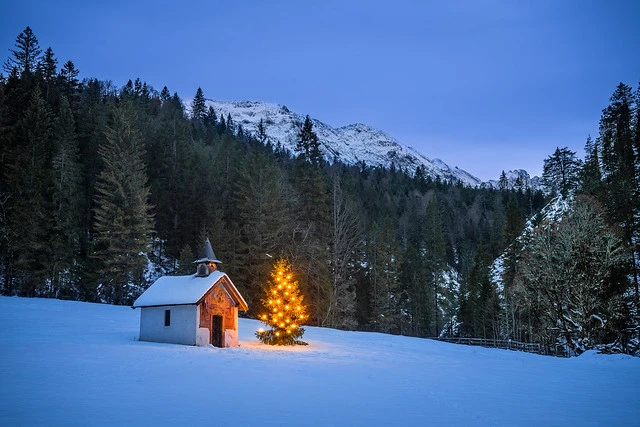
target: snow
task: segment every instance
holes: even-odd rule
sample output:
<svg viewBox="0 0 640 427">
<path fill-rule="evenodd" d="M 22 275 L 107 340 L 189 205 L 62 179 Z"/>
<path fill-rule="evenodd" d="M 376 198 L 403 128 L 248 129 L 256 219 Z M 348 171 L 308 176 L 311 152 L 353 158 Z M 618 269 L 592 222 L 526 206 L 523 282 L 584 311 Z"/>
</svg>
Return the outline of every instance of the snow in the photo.
<svg viewBox="0 0 640 427">
<path fill-rule="evenodd" d="M 600 355 L 590 351 L 577 358 L 563 359 L 509 351 L 465 346 L 415 338 L 308 327 L 304 337 L 309 346 L 271 347 L 259 343 L 253 334 L 262 325 L 255 320 L 240 319 L 240 347 L 223 349 L 143 342 L 138 341 L 139 311 L 127 307 L 54 300 L 0 297 L 0 385 L 0 425 L 42 425 L 53 426 L 94 425 L 306 425 L 310 426 L 347 425 L 563 425 L 640 425 L 640 359 L 619 355 Z"/>
<path fill-rule="evenodd" d="M 197 303 L 213 285 L 225 275 L 219 271 L 214 271 L 206 277 L 197 277 L 196 275 L 180 276 L 165 276 L 161 277 L 148 288 L 133 304 L 134 307 L 141 307 L 170 305 L 193 304 Z"/>
<path fill-rule="evenodd" d="M 558 223 L 570 212 L 573 199 L 572 195 L 565 197 L 559 195 L 555 197 L 537 214 L 528 219 L 524 226 L 523 231 L 517 239 L 518 244 L 525 245 L 529 242 L 536 226 L 536 218 L 540 219 L 542 226 Z M 505 251 L 499 257 L 495 259 L 490 270 L 490 274 L 492 281 L 496 284 L 502 298 L 504 287 L 502 278 L 504 271 L 504 264 L 506 260 L 507 252 Z"/>
<path fill-rule="evenodd" d="M 235 286 L 224 272 L 215 271 L 204 277 L 200 277 L 195 275 L 179 276 L 163 276 L 158 279 L 134 302 L 133 307 L 145 307 L 173 305 L 195 304 L 217 283 L 223 278 L 226 278 L 222 282 L 225 290 L 233 300 L 240 304 L 240 309 L 246 311 L 247 307 L 246 302 Z"/>
<path fill-rule="evenodd" d="M 351 165 L 362 162 L 372 167 L 381 166 L 388 168 L 393 164 L 398 168 L 413 174 L 418 166 L 423 165 L 428 176 L 462 183 L 468 186 L 478 186 L 482 184 L 481 180 L 467 172 L 456 167 L 452 168 L 439 159 L 430 159 L 414 149 L 399 142 L 387 134 L 364 124 L 358 123 L 336 128 L 316 119 L 312 119 L 314 130 L 318 137 L 324 157 L 331 162 L 334 158 Z M 211 100 L 207 100 L 205 105 L 213 107 L 218 117 L 222 117 L 226 120 L 229 113 L 235 126 L 242 125 L 244 131 L 256 136 L 259 123 L 262 119 L 267 137 L 274 145 L 278 142 L 289 151 L 294 152 L 298 132 L 305 119 L 304 116 L 291 111 L 283 105 L 248 101 L 235 102 Z M 187 100 L 184 104 L 187 111 L 191 109 L 191 101 Z"/>
<path fill-rule="evenodd" d="M 507 188 L 513 190 L 518 188 L 518 178 L 523 189 L 529 188 L 533 191 L 539 190 L 546 194 L 549 194 L 550 189 L 545 186 L 542 178 L 537 176 L 531 177 L 527 171 L 522 169 L 518 169 L 505 172 L 507 180 Z M 499 178 L 495 180 L 490 180 L 484 183 L 483 186 L 489 188 L 500 189 Z"/>
</svg>

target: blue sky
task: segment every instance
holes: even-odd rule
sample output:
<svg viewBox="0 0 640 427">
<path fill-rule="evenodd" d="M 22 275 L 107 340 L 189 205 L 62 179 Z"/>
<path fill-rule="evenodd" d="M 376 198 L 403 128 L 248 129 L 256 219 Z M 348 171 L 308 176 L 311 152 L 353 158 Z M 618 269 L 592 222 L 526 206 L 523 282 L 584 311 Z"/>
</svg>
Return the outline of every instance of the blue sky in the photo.
<svg viewBox="0 0 640 427">
<path fill-rule="evenodd" d="M 221 100 L 251 100 L 278 103 L 338 127 L 359 121 L 374 126 L 431 157 L 462 168 L 483 179 L 497 178 L 501 170 L 521 168 L 540 175 L 543 161 L 558 146 L 567 146 L 581 155 L 587 134 L 597 135 L 599 117 L 618 81 L 637 87 L 640 76 L 640 2 L 636 1 L 395 1 L 214 1 L 43 1 L 23 0 L 4 6 L 0 22 L 0 57 L 4 63 L 17 36 L 28 24 L 44 49 L 50 45 L 61 63 L 71 58 L 83 77 L 97 77 L 120 86 L 137 76 L 160 91 L 164 85 L 184 98 L 191 98 L 200 85 L 206 97 Z"/>
</svg>

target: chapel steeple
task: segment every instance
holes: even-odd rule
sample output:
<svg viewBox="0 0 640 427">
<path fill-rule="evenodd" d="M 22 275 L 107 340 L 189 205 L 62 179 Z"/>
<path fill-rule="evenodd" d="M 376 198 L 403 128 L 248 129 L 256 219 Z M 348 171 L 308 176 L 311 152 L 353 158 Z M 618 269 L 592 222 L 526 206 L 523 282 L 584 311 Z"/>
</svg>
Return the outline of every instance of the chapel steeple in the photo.
<svg viewBox="0 0 640 427">
<path fill-rule="evenodd" d="M 221 262 L 216 257 L 213 250 L 209 239 L 207 238 L 201 250 L 200 251 L 198 259 L 193 264 L 197 264 L 197 268 L 196 277 L 206 277 L 213 272 L 217 270 L 219 265 Z"/>
</svg>

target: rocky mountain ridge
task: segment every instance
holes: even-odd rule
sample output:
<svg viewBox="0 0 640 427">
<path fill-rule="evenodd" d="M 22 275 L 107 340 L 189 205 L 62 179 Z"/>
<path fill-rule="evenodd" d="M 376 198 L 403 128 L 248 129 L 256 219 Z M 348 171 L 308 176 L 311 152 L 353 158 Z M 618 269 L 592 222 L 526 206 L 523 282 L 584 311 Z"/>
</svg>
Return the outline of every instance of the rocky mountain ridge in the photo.
<svg viewBox="0 0 640 427">
<path fill-rule="evenodd" d="M 413 174 L 419 166 L 424 167 L 425 174 L 434 179 L 453 182 L 473 187 L 486 186 L 498 188 L 498 180 L 485 182 L 468 172 L 457 167 L 451 167 L 440 159 L 427 157 L 413 148 L 403 144 L 384 132 L 362 123 L 357 123 L 335 128 L 319 120 L 311 118 L 321 145 L 321 150 L 326 160 L 331 161 L 335 159 L 347 164 L 363 163 L 369 166 L 395 167 Z M 262 121 L 267 139 L 275 146 L 278 142 L 285 148 L 294 152 L 298 132 L 305 118 L 303 115 L 293 112 L 283 105 L 268 103 L 248 101 L 232 102 L 207 99 L 206 106 L 213 108 L 217 116 L 226 118 L 230 116 L 235 127 L 242 126 L 243 132 L 247 132 L 254 136 L 258 135 L 258 124 Z M 539 184 L 539 177 L 530 178 L 527 172 L 522 170 L 508 172 L 510 189 L 520 185 L 531 186 L 535 189 Z M 190 111 L 191 101 L 185 101 L 186 110 Z"/>
</svg>

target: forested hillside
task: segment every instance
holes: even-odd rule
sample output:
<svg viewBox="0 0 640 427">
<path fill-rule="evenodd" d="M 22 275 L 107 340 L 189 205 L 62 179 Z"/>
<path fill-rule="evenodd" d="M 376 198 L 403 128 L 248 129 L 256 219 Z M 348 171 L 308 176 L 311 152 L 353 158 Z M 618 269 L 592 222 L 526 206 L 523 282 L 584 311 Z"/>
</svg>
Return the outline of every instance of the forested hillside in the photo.
<svg viewBox="0 0 640 427">
<path fill-rule="evenodd" d="M 72 60 L 60 65 L 51 47 L 43 51 L 29 27 L 16 38 L 16 48 L 9 53 L 0 82 L 0 291 L 6 295 L 53 297 L 129 305 L 159 274 L 189 274 L 199 246 L 209 237 L 218 258 L 251 307 L 249 317 L 260 311 L 259 301 L 275 258 L 285 257 L 295 270 L 314 325 L 426 336 L 443 334 L 537 340 L 551 345 L 581 333 L 572 328 L 558 332 L 557 317 L 545 320 L 546 306 L 562 303 L 540 285 L 535 262 L 542 252 L 531 245 L 517 243 L 527 218 L 534 217 L 549 200 L 523 185 L 515 189 L 471 188 L 425 177 L 424 171 L 328 163 L 320 154 L 311 120 L 307 120 L 300 129 L 295 153 L 267 141 L 263 134 L 249 135 L 228 115 L 224 117 L 205 105 L 201 89 L 195 94 L 191 113 L 187 116 L 180 98 L 166 87 L 158 91 L 137 78 L 119 89 L 110 82 L 88 78 L 81 81 Z M 584 164 L 572 152 L 557 151 L 545 161 L 545 176 L 558 194 L 586 193 L 575 212 L 588 209 L 574 228 L 572 221 L 542 228 L 554 239 L 556 228 L 594 230 L 593 224 L 617 237 L 605 244 L 618 249 L 609 263 L 600 267 L 590 285 L 604 311 L 583 313 L 584 322 L 600 332 L 588 335 L 590 345 L 625 341 L 616 348 L 625 349 L 637 333 L 634 312 L 637 302 L 639 130 L 637 100 L 640 95 L 621 83 L 603 115 L 600 137 L 588 143 Z M 587 239 L 565 258 L 575 260 L 569 281 L 590 278 L 591 259 L 580 257 L 593 246 Z M 491 264 L 506 250 L 503 288 L 490 279 Z"/>
</svg>

